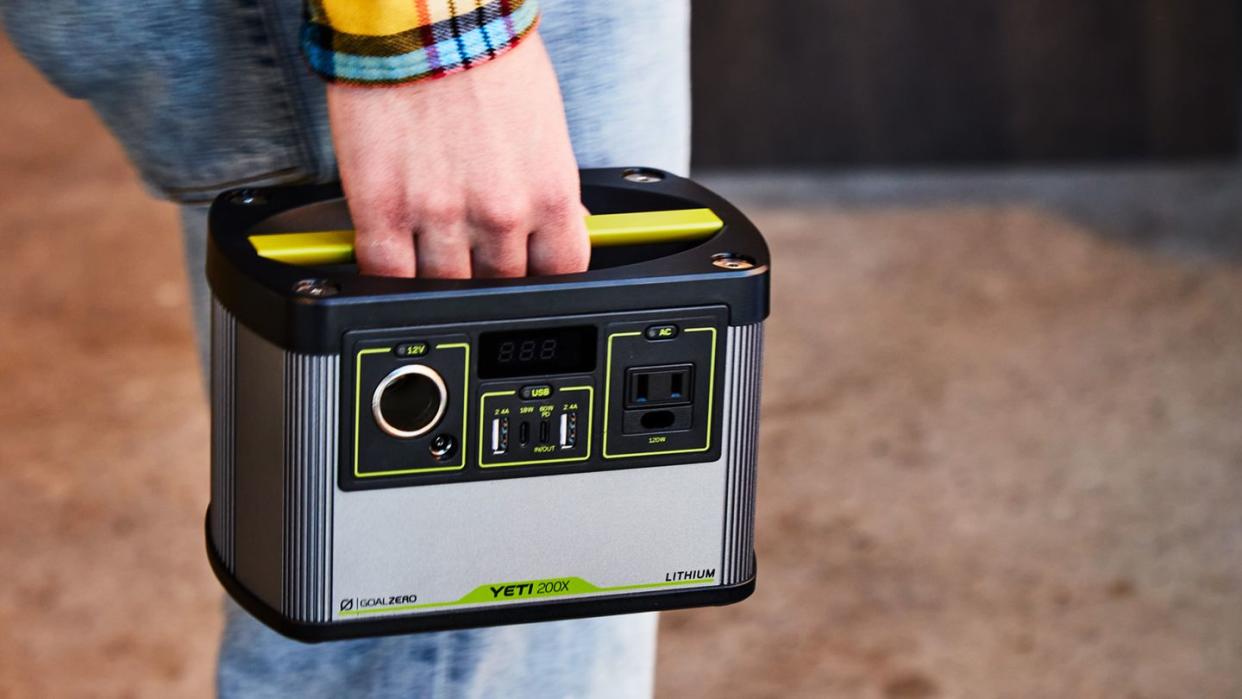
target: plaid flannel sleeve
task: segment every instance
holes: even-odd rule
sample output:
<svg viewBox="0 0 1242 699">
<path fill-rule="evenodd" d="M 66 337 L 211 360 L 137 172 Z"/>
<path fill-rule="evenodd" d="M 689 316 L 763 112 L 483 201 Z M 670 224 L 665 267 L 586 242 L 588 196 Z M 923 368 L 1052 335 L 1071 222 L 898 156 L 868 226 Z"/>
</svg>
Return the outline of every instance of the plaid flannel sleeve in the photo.
<svg viewBox="0 0 1242 699">
<path fill-rule="evenodd" d="M 311 69 L 330 82 L 371 85 L 397 84 L 438 77 L 461 71 L 491 60 L 513 48 L 536 26 L 539 14 L 536 0 L 307 0 L 307 18 L 302 37 L 302 49 Z"/>
</svg>

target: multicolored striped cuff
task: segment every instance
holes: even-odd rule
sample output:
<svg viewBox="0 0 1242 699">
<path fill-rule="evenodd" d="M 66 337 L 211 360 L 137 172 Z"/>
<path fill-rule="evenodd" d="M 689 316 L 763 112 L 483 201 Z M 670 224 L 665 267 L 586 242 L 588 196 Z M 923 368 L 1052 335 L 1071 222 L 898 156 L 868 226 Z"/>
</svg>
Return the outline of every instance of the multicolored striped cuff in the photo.
<svg viewBox="0 0 1242 699">
<path fill-rule="evenodd" d="M 387 21 L 366 15 L 364 9 L 349 7 L 350 17 L 341 16 L 344 21 L 334 21 L 334 7 L 364 0 L 312 0 L 308 4 L 310 16 L 302 31 L 302 50 L 312 70 L 330 82 L 372 85 L 395 84 L 442 76 L 461 71 L 488 61 L 512 49 L 536 26 L 539 15 L 536 0 L 408 0 L 406 16 Z M 404 20 L 411 26 L 392 33 L 351 33 L 343 29 L 389 27 Z"/>
</svg>

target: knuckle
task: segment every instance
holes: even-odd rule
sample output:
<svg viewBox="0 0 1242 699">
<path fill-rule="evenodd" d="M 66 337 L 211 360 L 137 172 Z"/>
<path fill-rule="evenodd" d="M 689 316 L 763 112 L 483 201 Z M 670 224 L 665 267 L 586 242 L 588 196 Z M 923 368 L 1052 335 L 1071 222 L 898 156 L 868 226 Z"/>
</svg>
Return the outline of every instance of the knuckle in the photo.
<svg viewBox="0 0 1242 699">
<path fill-rule="evenodd" d="M 398 249 L 410 243 L 408 236 L 401 235 L 398 229 L 389 227 L 381 228 L 370 227 L 368 228 L 359 228 L 356 234 L 355 246 L 360 251 L 373 252 L 371 251 L 386 252 Z"/>
<path fill-rule="evenodd" d="M 412 241 L 393 234 L 365 234 L 360 231 L 355 246 L 355 256 L 360 267 L 369 273 L 391 276 L 401 276 L 409 273 L 407 262 L 410 258 L 412 250 Z"/>
<path fill-rule="evenodd" d="M 578 242 L 560 241 L 545 246 L 536 257 L 532 259 L 532 265 L 540 274 L 564 274 L 580 272 L 588 268 L 590 257 L 590 248 L 584 239 Z"/>
<path fill-rule="evenodd" d="M 488 261 L 481 265 L 478 271 L 481 276 L 496 277 L 516 277 L 521 276 L 526 272 L 524 262 L 515 256 L 509 256 L 504 258 Z"/>
<path fill-rule="evenodd" d="M 523 233 L 528 226 L 529 217 L 527 208 L 519 200 L 508 198 L 491 198 L 486 202 L 479 205 L 471 212 L 471 220 L 481 228 L 492 233 Z"/>
<path fill-rule="evenodd" d="M 441 227 L 449 227 L 463 220 L 464 207 L 453 198 L 441 196 L 427 196 L 417 201 L 413 208 L 414 217 L 419 221 L 422 226 Z"/>
<path fill-rule="evenodd" d="M 409 219 L 407 209 L 404 202 L 400 197 L 388 195 L 381 195 L 362 198 L 355 203 L 351 200 L 350 211 L 357 221 L 360 232 L 364 229 L 372 230 L 379 234 L 408 228 Z"/>
<path fill-rule="evenodd" d="M 523 226 L 512 226 L 507 228 L 485 229 L 479 239 L 479 243 L 488 248 L 495 248 L 508 249 L 518 246 L 529 235 L 529 231 Z"/>
<path fill-rule="evenodd" d="M 557 192 L 544 193 L 536 201 L 537 208 L 542 218 L 559 220 L 570 218 L 580 213 L 581 207 L 575 192 Z"/>
<path fill-rule="evenodd" d="M 566 274 L 584 271 L 588 268 L 589 262 L 589 253 L 585 254 L 577 254 L 571 253 L 557 258 L 552 261 L 552 273 L 561 274 Z"/>
</svg>

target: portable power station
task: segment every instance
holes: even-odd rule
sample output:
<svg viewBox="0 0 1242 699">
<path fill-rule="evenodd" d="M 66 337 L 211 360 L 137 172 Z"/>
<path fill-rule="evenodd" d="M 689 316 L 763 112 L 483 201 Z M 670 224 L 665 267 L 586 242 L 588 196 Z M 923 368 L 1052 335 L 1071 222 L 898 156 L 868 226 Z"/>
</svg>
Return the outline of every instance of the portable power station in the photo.
<svg viewBox="0 0 1242 699">
<path fill-rule="evenodd" d="M 353 228 L 339 183 L 227 191 L 211 207 L 207 271 L 213 297 L 211 359 L 212 475 L 206 530 L 209 560 L 222 585 L 249 612 L 281 634 L 308 641 L 493 625 L 732 603 L 748 597 L 756 584 L 753 537 L 763 322 L 768 312 L 770 258 L 756 227 L 725 200 L 688 180 L 653 169 L 585 169 L 580 175 L 593 247 L 590 270 L 580 274 L 493 280 L 398 279 L 359 275 L 352 261 Z"/>
</svg>

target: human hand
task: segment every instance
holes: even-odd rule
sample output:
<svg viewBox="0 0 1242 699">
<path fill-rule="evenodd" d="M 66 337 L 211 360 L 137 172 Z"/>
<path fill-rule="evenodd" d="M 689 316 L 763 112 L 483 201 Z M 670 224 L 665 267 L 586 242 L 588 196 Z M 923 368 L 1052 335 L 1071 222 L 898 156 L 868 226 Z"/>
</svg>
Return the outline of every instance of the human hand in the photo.
<svg viewBox="0 0 1242 699">
<path fill-rule="evenodd" d="M 591 250 L 579 196 L 579 181 L 556 77 L 537 31 L 503 56 L 458 74 L 404 85 L 384 87 L 327 86 L 329 114 L 342 182 L 356 230 L 355 253 L 361 273 L 386 276 L 447 278 L 500 277 L 585 271 Z"/>
</svg>

